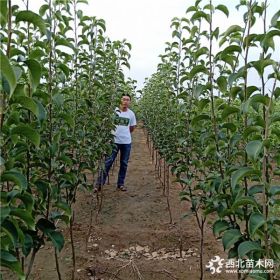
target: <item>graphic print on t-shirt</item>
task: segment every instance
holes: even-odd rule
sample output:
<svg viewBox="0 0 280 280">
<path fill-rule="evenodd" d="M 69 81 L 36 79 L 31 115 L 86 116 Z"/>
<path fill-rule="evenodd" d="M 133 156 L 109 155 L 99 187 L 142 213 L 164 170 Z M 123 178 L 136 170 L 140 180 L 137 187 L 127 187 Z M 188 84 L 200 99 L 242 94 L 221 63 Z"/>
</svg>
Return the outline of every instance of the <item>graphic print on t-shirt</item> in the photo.
<svg viewBox="0 0 280 280">
<path fill-rule="evenodd" d="M 129 124 L 130 119 L 128 118 L 122 117 L 117 115 L 115 119 L 115 124 L 118 125 L 124 126 L 128 126 Z"/>
</svg>

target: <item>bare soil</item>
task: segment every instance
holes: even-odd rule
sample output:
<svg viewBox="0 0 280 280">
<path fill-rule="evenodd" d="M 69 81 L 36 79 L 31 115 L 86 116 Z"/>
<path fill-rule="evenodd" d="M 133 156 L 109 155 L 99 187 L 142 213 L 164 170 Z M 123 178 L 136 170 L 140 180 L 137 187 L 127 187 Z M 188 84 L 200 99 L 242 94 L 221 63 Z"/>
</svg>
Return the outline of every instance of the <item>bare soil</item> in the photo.
<svg viewBox="0 0 280 280">
<path fill-rule="evenodd" d="M 171 225 L 165 196 L 163 196 L 162 187 L 155 175 L 155 171 L 147 145 L 143 129 L 137 128 L 133 135 L 133 146 L 126 180 L 127 192 L 117 191 L 115 185 L 118 170 L 118 166 L 114 167 L 113 173 L 109 178 L 110 183 L 104 186 L 102 193 L 98 193 L 99 202 L 102 195 L 102 204 L 100 212 L 97 216 L 97 196 L 84 191 L 80 191 L 75 204 L 74 235 L 76 255 L 76 265 L 75 278 L 80 280 L 115 279 L 129 280 L 138 279 L 153 280 L 182 279 L 200 279 L 199 258 L 199 246 L 200 238 L 199 231 L 194 215 L 182 219 L 182 215 L 190 210 L 189 202 L 180 202 L 179 197 L 180 187 L 173 181 L 170 191 L 170 199 L 173 221 Z M 237 279 L 237 275 L 222 273 L 212 275 L 205 267 L 209 260 L 217 255 L 226 259 L 226 255 L 224 252 L 220 241 L 214 238 L 211 227 L 211 221 L 207 221 L 205 232 L 204 253 L 204 279 L 228 280 Z M 56 268 L 53 248 L 51 244 L 47 244 L 44 248 L 40 250 L 36 258 L 31 279 L 44 280 L 58 279 Z M 62 279 L 71 279 L 72 266 L 70 237 L 68 228 L 64 228 L 65 238 L 65 246 L 59 256 L 59 260 Z M 90 235 L 88 234 L 91 214 L 93 214 L 92 226 Z M 183 256 L 179 254 L 181 235 Z"/>
</svg>

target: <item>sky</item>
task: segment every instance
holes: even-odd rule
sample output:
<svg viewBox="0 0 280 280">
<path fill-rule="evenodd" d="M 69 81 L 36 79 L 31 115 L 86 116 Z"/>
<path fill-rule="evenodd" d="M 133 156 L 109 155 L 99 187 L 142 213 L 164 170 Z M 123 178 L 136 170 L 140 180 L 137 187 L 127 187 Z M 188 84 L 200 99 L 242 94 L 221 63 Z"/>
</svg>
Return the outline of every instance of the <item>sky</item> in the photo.
<svg viewBox="0 0 280 280">
<path fill-rule="evenodd" d="M 107 33 L 111 39 L 120 39 L 125 38 L 132 43 L 131 58 L 130 62 L 131 68 L 127 74 L 138 81 L 138 87 L 142 87 L 145 77 L 149 76 L 156 71 L 157 65 L 160 61 L 158 57 L 164 50 L 165 46 L 165 42 L 170 40 L 171 36 L 171 31 L 170 27 L 171 19 L 176 16 L 180 17 L 184 15 L 186 8 L 186 2 L 194 2 L 183 0 L 123 0 L 90 0 L 91 12 L 98 17 L 102 18 L 106 21 Z"/>
<path fill-rule="evenodd" d="M 106 35 L 113 40 L 120 40 L 125 39 L 132 44 L 130 64 L 131 66 L 130 70 L 125 71 L 126 75 L 136 80 L 139 90 L 143 87 L 144 79 L 156 71 L 157 65 L 160 61 L 159 55 L 163 53 L 165 48 L 165 42 L 172 40 L 170 26 L 172 18 L 185 16 L 185 12 L 187 8 L 195 3 L 195 0 L 88 0 L 89 5 L 82 4 L 78 7 L 83 10 L 85 15 L 93 16 L 104 19 L 106 23 Z M 237 12 L 235 7 L 239 2 L 239 0 L 213 0 L 213 5 L 224 4 L 228 7 L 230 14 L 229 18 L 218 12 L 214 19 L 214 25 L 222 28 L 226 28 L 233 24 L 242 24 L 242 18 L 243 12 Z M 279 0 L 268 0 L 270 4 L 268 12 L 268 19 L 280 8 Z M 29 0 L 31 10 L 37 11 L 43 2 L 42 0 Z M 12 0 L 12 4 L 22 2 L 22 0 Z M 209 0 L 203 0 L 202 3 L 209 4 Z M 255 26 L 256 30 L 263 27 Z"/>
<path fill-rule="evenodd" d="M 163 53 L 165 48 L 165 42 L 172 40 L 170 26 L 172 18 L 177 17 L 184 17 L 186 11 L 189 6 L 194 5 L 195 0 L 89 0 L 90 9 L 86 12 L 98 17 L 103 18 L 106 22 L 108 36 L 113 39 L 121 39 L 125 38 L 132 44 L 131 59 L 130 58 L 131 69 L 125 74 L 138 81 L 138 88 L 142 88 L 145 78 L 156 72 L 157 65 L 160 61 L 159 55 Z M 219 4 L 223 4 L 227 6 L 230 12 L 229 18 L 218 11 L 214 19 L 214 26 L 220 26 L 221 30 L 227 29 L 230 25 L 237 24 L 242 24 L 243 11 L 237 11 L 235 7 L 241 1 L 237 0 L 212 0 L 214 6 Z M 279 0 L 268 0 L 269 4 L 268 13 L 268 20 L 280 7 Z M 255 26 L 253 31 L 258 32 L 263 29 L 260 23 Z M 259 55 L 257 50 L 253 50 L 252 57 Z M 254 73 L 250 80 L 254 83 L 256 78 Z M 209 0 L 203 0 L 202 4 L 208 4 Z"/>
</svg>

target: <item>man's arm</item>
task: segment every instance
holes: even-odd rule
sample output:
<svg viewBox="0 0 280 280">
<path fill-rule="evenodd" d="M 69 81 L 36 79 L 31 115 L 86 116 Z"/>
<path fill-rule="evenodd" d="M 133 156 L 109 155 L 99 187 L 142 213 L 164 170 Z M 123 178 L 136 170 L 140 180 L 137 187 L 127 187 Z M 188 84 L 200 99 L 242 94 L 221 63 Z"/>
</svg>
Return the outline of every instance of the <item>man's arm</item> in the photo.
<svg viewBox="0 0 280 280">
<path fill-rule="evenodd" d="M 130 126 L 129 129 L 130 129 L 130 133 L 132 133 L 134 130 L 136 126 L 135 124 L 134 126 Z"/>
</svg>

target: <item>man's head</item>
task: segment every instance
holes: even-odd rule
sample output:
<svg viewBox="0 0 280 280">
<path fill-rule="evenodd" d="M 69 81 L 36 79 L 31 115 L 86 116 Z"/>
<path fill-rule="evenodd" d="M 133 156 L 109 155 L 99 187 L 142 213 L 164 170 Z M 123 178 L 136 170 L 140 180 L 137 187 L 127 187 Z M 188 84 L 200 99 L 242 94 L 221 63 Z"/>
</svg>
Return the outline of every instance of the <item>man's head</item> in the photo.
<svg viewBox="0 0 280 280">
<path fill-rule="evenodd" d="M 122 94 L 121 101 L 121 105 L 122 109 L 127 109 L 129 107 L 131 100 L 131 96 L 128 94 Z"/>
</svg>

